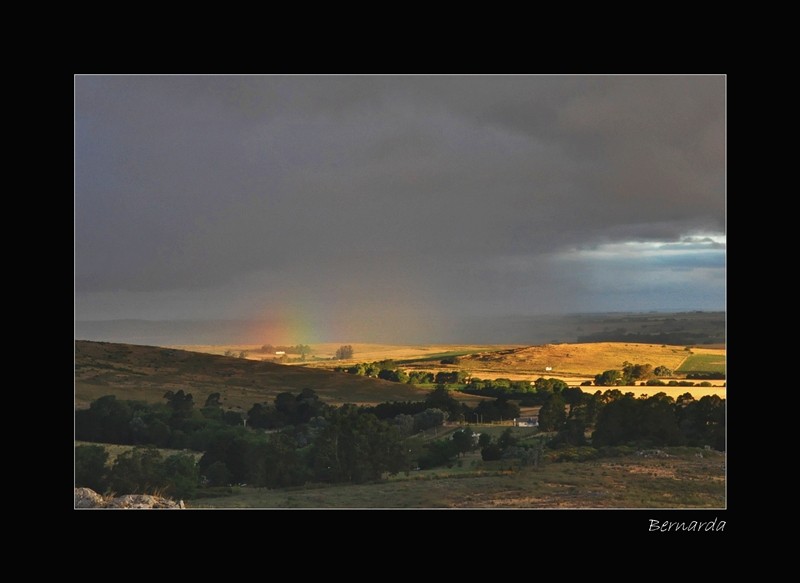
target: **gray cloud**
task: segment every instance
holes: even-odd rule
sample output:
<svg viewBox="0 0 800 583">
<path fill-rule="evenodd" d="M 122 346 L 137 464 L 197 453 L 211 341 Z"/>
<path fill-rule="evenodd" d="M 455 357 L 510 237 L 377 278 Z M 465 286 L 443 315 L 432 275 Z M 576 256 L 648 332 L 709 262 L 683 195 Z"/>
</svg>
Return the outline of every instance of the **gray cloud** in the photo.
<svg viewBox="0 0 800 583">
<path fill-rule="evenodd" d="M 638 77 L 436 76 L 430 77 L 220 76 L 77 76 L 75 82 L 75 151 L 76 305 L 79 317 L 130 317 L 153 311 L 187 317 L 280 310 L 285 297 L 303 298 L 304 305 L 352 314 L 387 297 L 398 314 L 446 314 L 455 318 L 466 309 L 488 313 L 546 312 L 593 308 L 590 291 L 563 287 L 576 275 L 560 273 L 559 251 L 627 240 L 674 242 L 724 231 L 724 77 Z M 648 294 L 649 309 L 658 309 L 658 294 Z M 706 303 L 723 302 L 716 286 Z M 329 300 L 340 289 L 344 299 Z"/>
</svg>

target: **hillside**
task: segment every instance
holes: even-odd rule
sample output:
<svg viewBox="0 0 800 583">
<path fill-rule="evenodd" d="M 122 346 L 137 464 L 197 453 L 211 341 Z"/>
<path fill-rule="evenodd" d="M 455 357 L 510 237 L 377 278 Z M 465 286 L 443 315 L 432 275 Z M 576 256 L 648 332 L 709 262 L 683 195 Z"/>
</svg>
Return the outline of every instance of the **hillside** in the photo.
<svg viewBox="0 0 800 583">
<path fill-rule="evenodd" d="M 545 374 L 572 376 L 593 376 L 605 370 L 620 369 L 625 361 L 656 366 L 665 366 L 675 371 L 691 353 L 683 346 L 610 342 L 600 342 L 588 344 L 549 344 L 474 355 L 462 358 L 459 366 L 479 376 L 482 371 L 502 371 L 518 373 Z M 726 349 L 702 349 L 703 353 L 713 353 L 718 355 L 719 360 L 725 361 Z M 548 366 L 553 370 L 547 371 Z"/>
<path fill-rule="evenodd" d="M 83 341 L 75 341 L 75 407 L 86 407 L 93 400 L 103 395 L 114 394 L 121 398 L 153 402 L 162 401 L 165 391 L 182 389 L 193 394 L 196 403 L 203 403 L 209 394 L 220 391 L 224 406 L 248 408 L 257 402 L 269 401 L 280 392 L 288 391 L 297 393 L 307 387 L 314 389 L 322 400 L 334 404 L 347 402 L 370 404 L 394 400 L 422 400 L 427 392 L 408 385 L 322 370 L 288 366 L 272 363 L 149 346 Z"/>
</svg>

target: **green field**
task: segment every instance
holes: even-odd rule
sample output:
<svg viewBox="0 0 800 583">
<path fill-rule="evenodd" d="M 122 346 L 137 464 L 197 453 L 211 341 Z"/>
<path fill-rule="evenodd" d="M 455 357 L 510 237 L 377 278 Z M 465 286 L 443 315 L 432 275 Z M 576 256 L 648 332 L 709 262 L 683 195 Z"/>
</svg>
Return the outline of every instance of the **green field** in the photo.
<svg viewBox="0 0 800 583">
<path fill-rule="evenodd" d="M 683 362 L 676 372 L 683 373 L 697 372 L 718 373 L 726 374 L 726 360 L 724 355 L 714 354 L 692 354 Z"/>
<path fill-rule="evenodd" d="M 282 489 L 233 487 L 231 496 L 197 499 L 186 502 L 190 508 L 558 508 L 721 508 L 725 507 L 724 454 L 692 448 L 666 448 L 670 458 L 644 458 L 634 455 L 581 462 L 547 463 L 537 469 L 519 466 L 514 461 L 483 462 L 478 453 L 467 454 L 451 467 L 400 474 L 386 481 L 372 484 L 322 485 Z"/>
</svg>

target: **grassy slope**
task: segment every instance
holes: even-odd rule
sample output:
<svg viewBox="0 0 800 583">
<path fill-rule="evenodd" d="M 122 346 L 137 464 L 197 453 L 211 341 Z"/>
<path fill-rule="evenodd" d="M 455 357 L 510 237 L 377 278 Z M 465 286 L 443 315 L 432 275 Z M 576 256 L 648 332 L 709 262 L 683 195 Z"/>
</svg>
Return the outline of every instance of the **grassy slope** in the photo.
<svg viewBox="0 0 800 583">
<path fill-rule="evenodd" d="M 189 507 L 314 508 L 635 508 L 686 508 L 693 507 L 720 508 L 725 507 L 724 454 L 691 448 L 673 448 L 671 458 L 643 458 L 636 456 L 580 462 L 548 463 L 537 469 L 515 466 L 509 471 L 509 461 L 482 462 L 478 453 L 469 454 L 462 459 L 462 466 L 412 472 L 407 476 L 401 474 L 383 483 L 356 485 L 324 485 L 284 489 L 235 488 L 231 497 L 189 500 Z"/>
<path fill-rule="evenodd" d="M 76 406 L 85 406 L 92 400 L 107 394 L 114 394 L 122 398 L 160 402 L 165 391 L 182 389 L 193 394 L 196 402 L 201 404 L 211 392 L 221 392 L 224 406 L 248 408 L 254 403 L 268 401 L 282 391 L 298 392 L 306 387 L 313 388 L 323 400 L 332 403 L 375 403 L 394 400 L 422 400 L 427 392 L 409 385 L 302 367 L 290 367 L 271 363 L 147 346 L 81 341 L 75 344 L 75 392 Z"/>
</svg>

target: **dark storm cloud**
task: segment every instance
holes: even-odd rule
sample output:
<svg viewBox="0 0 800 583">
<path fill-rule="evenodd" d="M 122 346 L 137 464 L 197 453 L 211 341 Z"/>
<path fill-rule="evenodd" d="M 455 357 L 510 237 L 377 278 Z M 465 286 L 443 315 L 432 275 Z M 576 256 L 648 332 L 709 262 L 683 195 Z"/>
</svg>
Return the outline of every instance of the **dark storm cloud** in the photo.
<svg viewBox="0 0 800 583">
<path fill-rule="evenodd" d="M 78 76 L 75 81 L 76 288 L 79 313 L 91 314 L 93 301 L 114 313 L 111 293 L 129 306 L 147 304 L 140 293 L 177 294 L 169 306 L 196 314 L 217 310 L 225 297 L 256 310 L 260 293 L 282 295 L 303 290 L 311 304 L 322 304 L 331 288 L 346 287 L 354 306 L 390 289 L 398 304 L 457 310 L 526 310 L 534 312 L 582 308 L 591 297 L 571 297 L 553 254 L 563 250 L 626 240 L 678 242 L 684 237 L 724 232 L 724 77 L 235 77 Z"/>
</svg>

